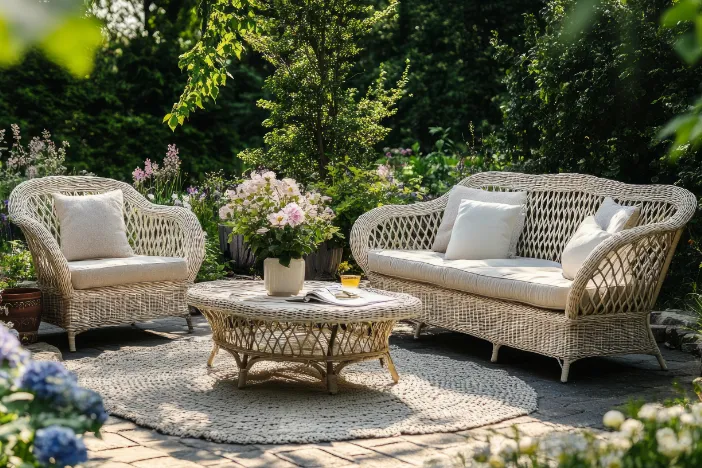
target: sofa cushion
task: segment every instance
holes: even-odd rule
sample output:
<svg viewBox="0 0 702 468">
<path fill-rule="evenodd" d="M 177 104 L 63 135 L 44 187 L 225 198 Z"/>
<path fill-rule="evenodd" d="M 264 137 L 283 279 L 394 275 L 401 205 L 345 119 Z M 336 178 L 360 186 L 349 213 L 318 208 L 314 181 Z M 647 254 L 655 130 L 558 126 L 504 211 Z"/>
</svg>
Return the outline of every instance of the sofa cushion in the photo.
<svg viewBox="0 0 702 468">
<path fill-rule="evenodd" d="M 448 260 L 466 259 L 471 260 L 505 258 L 513 257 L 510 253 L 510 246 L 514 237 L 518 238 L 517 230 L 523 229 L 523 224 L 519 222 L 522 217 L 522 206 L 497 203 L 482 202 L 466 199 L 461 202 L 456 220 L 453 227 L 449 244 L 445 252 L 444 258 Z"/>
<path fill-rule="evenodd" d="M 611 238 L 614 234 L 606 231 L 597 223 L 594 216 L 587 216 L 581 223 L 576 231 L 566 245 L 562 253 L 561 257 L 563 276 L 568 279 L 574 279 L 582 265 L 593 251 L 602 243 Z"/>
<path fill-rule="evenodd" d="M 552 261 L 520 257 L 509 259 L 467 260 L 445 260 L 444 254 L 428 250 L 370 250 L 368 256 L 369 271 L 384 275 L 433 284 L 438 286 L 498 299 L 520 302 L 540 307 L 558 310 L 565 309 L 572 281 L 564 278 L 560 264 Z"/>
<path fill-rule="evenodd" d="M 136 283 L 166 281 L 182 281 L 187 279 L 188 275 L 187 261 L 183 258 L 150 256 L 132 256 L 134 257 L 97 259 L 68 262 L 69 270 L 71 274 L 71 281 L 74 289 L 87 289 Z"/>
<path fill-rule="evenodd" d="M 431 250 L 438 252 L 444 253 L 448 247 L 461 202 L 466 199 L 484 202 L 497 203 L 512 205 L 524 206 L 527 196 L 527 192 L 511 192 L 489 191 L 457 185 L 451 189 L 443 215 L 441 223 L 437 231 Z M 525 216 L 524 213 L 520 220 L 520 225 L 515 231 L 515 237 L 512 241 L 510 247 L 509 256 L 513 258 L 516 254 L 516 248 L 523 226 Z"/>
<path fill-rule="evenodd" d="M 73 261 L 89 259 L 132 257 L 134 253 L 128 241 L 123 212 L 123 194 L 121 190 L 115 190 L 101 194 L 73 196 L 53 193 L 54 204 L 60 227 L 60 248 L 67 261 Z"/>
<path fill-rule="evenodd" d="M 618 204 L 610 197 L 606 197 L 595 214 L 594 218 L 598 225 L 604 230 L 610 233 L 616 233 L 634 227 L 638 222 L 640 215 L 640 206 L 626 206 Z"/>
</svg>

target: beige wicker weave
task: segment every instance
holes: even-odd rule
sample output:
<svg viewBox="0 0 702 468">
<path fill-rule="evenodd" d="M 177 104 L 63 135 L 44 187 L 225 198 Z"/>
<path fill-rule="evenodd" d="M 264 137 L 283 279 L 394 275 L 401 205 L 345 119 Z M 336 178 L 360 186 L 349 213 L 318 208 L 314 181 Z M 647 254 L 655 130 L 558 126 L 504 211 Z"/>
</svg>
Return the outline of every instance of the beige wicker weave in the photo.
<svg viewBox="0 0 702 468">
<path fill-rule="evenodd" d="M 560 262 L 561 251 L 585 216 L 593 215 L 604 198 L 608 195 L 624 205 L 641 205 L 641 215 L 637 226 L 616 234 L 593 251 L 573 281 L 564 313 L 518 303 L 495 299 L 374 273 L 368 269 L 368 252 L 372 249 L 430 250 L 447 202 L 448 194 L 432 201 L 405 206 L 382 206 L 362 215 L 352 228 L 351 245 L 354 256 L 375 288 L 411 293 L 423 301 L 422 322 L 477 336 L 493 343 L 493 363 L 497 360 L 499 347 L 505 345 L 557 358 L 562 367 L 561 381 L 567 382 L 570 364 L 584 357 L 620 354 L 650 354 L 656 356 L 662 368 L 667 368 L 650 329 L 649 314 L 655 302 L 683 227 L 696 211 L 696 199 L 689 191 L 675 186 L 653 185 L 631 185 L 579 174 L 533 175 L 503 172 L 487 172 L 474 175 L 462 181 L 460 185 L 490 190 L 527 191 L 527 219 L 518 246 L 517 255 Z M 416 333 L 418 337 L 422 324 L 418 323 Z"/>
<path fill-rule="evenodd" d="M 193 283 L 204 257 L 204 234 L 195 215 L 185 208 L 151 204 L 129 184 L 109 179 L 78 176 L 60 176 L 29 180 L 17 186 L 10 196 L 9 209 L 11 220 L 23 230 L 32 254 L 43 299 L 43 320 L 67 330 L 70 350 L 75 352 L 75 335 L 94 327 L 132 323 L 167 316 L 184 316 L 191 331 L 192 327 L 185 296 L 188 287 Z M 91 289 L 77 290 L 73 289 L 67 261 L 60 249 L 60 227 L 53 205 L 52 193 L 79 195 L 100 193 L 117 189 L 122 190 L 124 197 L 124 213 L 128 239 L 136 255 L 181 257 L 186 259 L 189 273 L 186 281 L 149 282 Z"/>
<path fill-rule="evenodd" d="M 337 376 L 347 364 L 379 358 L 381 365 L 386 365 L 395 383 L 400 380 L 389 352 L 388 341 L 396 320 L 417 317 L 421 302 L 414 297 L 394 292 L 376 291 L 396 298 L 392 301 L 357 307 L 348 307 L 312 302 L 288 302 L 286 298 L 268 296 L 262 281 L 224 281 L 202 282 L 191 288 L 187 295 L 188 303 L 200 310 L 207 319 L 212 329 L 214 346 L 207 365 L 212 366 L 219 349 L 223 348 L 233 355 L 239 368 L 238 387 L 245 387 L 248 372 L 255 363 L 264 360 L 302 362 L 317 370 L 330 393 L 335 394 L 338 390 Z M 305 282 L 305 290 L 324 287 L 330 283 L 316 282 Z"/>
</svg>

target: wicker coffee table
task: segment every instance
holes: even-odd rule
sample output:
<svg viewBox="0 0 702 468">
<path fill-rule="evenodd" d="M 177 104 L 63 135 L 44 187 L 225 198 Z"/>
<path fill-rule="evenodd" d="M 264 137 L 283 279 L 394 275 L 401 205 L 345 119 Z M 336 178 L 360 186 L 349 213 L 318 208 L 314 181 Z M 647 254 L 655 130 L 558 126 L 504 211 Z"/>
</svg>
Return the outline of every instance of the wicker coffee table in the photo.
<svg viewBox="0 0 702 468">
<path fill-rule="evenodd" d="M 244 388 L 248 372 L 256 362 L 264 360 L 304 362 L 318 371 L 329 392 L 333 394 L 338 391 L 337 377 L 346 364 L 379 358 L 381 365 L 386 365 L 394 381 L 398 382 L 399 378 L 389 353 L 388 340 L 396 320 L 414 318 L 420 312 L 421 300 L 406 294 L 374 290 L 376 292 L 395 297 L 394 301 L 358 307 L 342 307 L 313 302 L 289 302 L 284 298 L 267 296 L 263 281 L 230 281 L 226 280 L 195 284 L 187 293 L 187 303 L 199 309 L 207 319 L 212 329 L 214 346 L 207 365 L 212 366 L 220 347 L 233 355 L 239 368 L 238 388 Z M 305 290 L 330 284 L 320 282 L 305 282 Z"/>
</svg>

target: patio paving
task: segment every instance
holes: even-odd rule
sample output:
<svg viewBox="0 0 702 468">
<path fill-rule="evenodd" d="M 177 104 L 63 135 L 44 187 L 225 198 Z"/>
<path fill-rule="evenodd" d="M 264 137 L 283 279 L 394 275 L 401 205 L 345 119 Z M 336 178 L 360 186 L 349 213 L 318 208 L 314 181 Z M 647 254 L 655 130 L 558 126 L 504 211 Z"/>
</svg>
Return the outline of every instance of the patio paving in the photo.
<svg viewBox="0 0 702 468">
<path fill-rule="evenodd" d="M 510 432 L 515 426 L 528 435 L 538 435 L 557 430 L 572 430 L 579 427 L 601 429 L 601 416 L 611 408 L 624 405 L 631 400 L 659 401 L 680 396 L 673 383 L 689 389 L 691 380 L 700 375 L 699 361 L 693 356 L 679 351 L 662 349 L 670 370 L 662 372 L 653 356 L 634 356 L 588 359 L 576 362 L 571 368 L 571 383 L 559 383 L 560 369 L 556 360 L 508 348 L 501 349 L 499 364 L 490 364 L 491 344 L 462 334 L 428 328 L 419 340 L 414 340 L 409 324 L 399 324 L 391 339 L 392 344 L 418 352 L 444 355 L 460 361 L 470 361 L 485 367 L 503 369 L 527 382 L 539 394 L 539 409 L 530 415 L 469 431 L 314 444 L 262 445 L 221 444 L 198 439 L 167 436 L 112 416 L 103 429 L 103 439 L 86 438 L 91 460 L 85 467 L 132 468 L 245 467 L 372 467 L 453 466 L 457 455 L 494 432 Z M 92 356 L 124 346 L 157 345 L 167 340 L 187 335 L 184 319 L 164 319 L 126 327 L 112 327 L 89 331 L 77 337 L 78 353 L 68 353 L 66 335 L 55 328 L 43 327 L 41 339 L 60 348 L 66 360 Z M 196 335 L 205 336 L 211 333 L 206 320 L 200 315 L 193 317 Z"/>
</svg>

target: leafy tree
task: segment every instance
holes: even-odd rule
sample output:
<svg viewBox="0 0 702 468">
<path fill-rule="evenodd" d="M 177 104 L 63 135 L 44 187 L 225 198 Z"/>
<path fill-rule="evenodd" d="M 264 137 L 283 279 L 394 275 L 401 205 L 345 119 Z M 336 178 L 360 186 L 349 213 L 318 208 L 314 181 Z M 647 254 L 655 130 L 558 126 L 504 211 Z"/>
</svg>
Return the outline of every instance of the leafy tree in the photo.
<svg viewBox="0 0 702 468">
<path fill-rule="evenodd" d="M 196 107 L 202 107 L 203 93 L 209 91 L 209 97 L 217 98 L 216 88 L 224 81 L 217 62 L 226 60 L 228 54 L 219 54 L 220 50 L 230 50 L 229 54 L 238 55 L 245 44 L 260 54 L 275 67 L 274 73 L 266 79 L 264 89 L 271 97 L 259 101 L 259 106 L 269 111 L 270 115 L 263 123 L 270 131 L 264 138 L 267 148 L 244 151 L 239 157 L 252 164 L 274 168 L 305 182 L 326 177 L 328 165 L 347 157 L 357 164 L 363 164 L 374 159 L 373 147 L 390 132 L 381 122 L 396 112 L 395 105 L 401 97 L 408 78 L 408 65 L 394 88 L 386 88 L 387 74 L 381 67 L 379 74 L 363 96 L 348 83 L 361 50 L 358 42 L 377 27 L 395 16 L 395 1 L 383 9 L 377 9 L 361 0 L 312 0 L 305 2 L 286 0 L 271 0 L 265 2 L 249 3 L 232 12 L 225 13 L 218 9 L 221 2 L 215 2 L 203 39 L 182 60 L 180 65 L 192 75 L 183 96 L 166 119 L 172 127 L 184 121 Z M 202 51 L 214 46 L 207 43 L 212 36 L 220 37 L 213 53 L 202 58 Z M 231 21 L 242 27 L 238 33 L 241 42 L 232 42 Z M 254 19 L 253 24 L 241 22 L 244 15 Z M 243 13 L 249 7 L 249 16 Z"/>
<path fill-rule="evenodd" d="M 575 0 L 550 0 L 539 16 L 527 15 L 525 21 L 525 48 L 514 48 L 496 41 L 498 56 L 507 68 L 504 80 L 508 91 L 499 99 L 503 114 L 502 128 L 485 143 L 484 152 L 512 163 L 516 169 L 539 173 L 570 172 L 588 173 L 633 183 L 676 183 L 702 195 L 702 152 L 688 146 L 674 163 L 666 156 L 668 143 L 657 139 L 658 131 L 673 117 L 687 110 L 687 106 L 700 92 L 700 66 L 683 63 L 672 50 L 677 38 L 676 31 L 660 27 L 660 15 L 673 4 L 673 0 L 640 0 L 632 2 L 601 0 L 594 5 L 593 22 L 579 34 L 569 40 L 563 40 L 563 23 L 576 5 Z M 682 240 L 661 295 L 661 302 L 683 301 L 686 294 L 696 287 L 702 256 L 696 246 L 699 233 L 698 221 L 692 220 L 690 230 Z"/>
<path fill-rule="evenodd" d="M 661 179 L 661 172 L 668 172 L 662 159 L 667 146 L 656 138 L 657 130 L 673 116 L 686 109 L 687 104 L 699 89 L 699 68 L 684 64 L 671 51 L 675 33 L 659 28 L 659 16 L 671 4 L 671 0 L 645 0 L 624 3 L 617 0 L 602 1 L 596 7 L 600 11 L 590 28 L 570 42 L 561 38 L 561 23 L 576 2 L 572 0 L 551 0 L 542 11 L 543 28 L 534 15 L 527 15 L 525 22 L 525 46 L 522 51 L 497 42 L 498 54 L 508 68 L 504 79 L 507 90 L 499 102 L 503 112 L 503 126 L 490 149 L 530 172 L 583 172 L 636 183 L 672 182 L 676 179 Z"/>
<path fill-rule="evenodd" d="M 200 28 L 196 13 L 199 0 L 160 0 L 151 8 L 145 24 L 140 1 L 136 9 L 125 13 L 117 8 L 115 15 L 128 14 L 129 21 L 111 16 L 104 18 L 109 34 L 105 46 L 97 53 L 94 71 L 86 78 L 79 80 L 51 63 L 40 53 L 31 50 L 20 64 L 0 73 L 0 128 L 8 129 L 11 123 L 19 123 L 27 135 L 40 135 L 43 129 L 48 129 L 59 140 L 69 141 L 66 166 L 89 170 L 101 176 L 130 180 L 133 169 L 143 164 L 145 158 L 160 159 L 165 153 L 168 144 L 176 143 L 183 158 L 183 169 L 191 179 L 202 179 L 207 171 L 220 168 L 230 173 L 240 173 L 243 163 L 235 156 L 248 145 L 261 145 L 263 132 L 259 124 L 266 112 L 256 108 L 255 101 L 262 96 L 261 89 L 267 69 L 265 62 L 254 57 L 246 57 L 229 71 L 235 78 L 233 85 L 223 91 L 224 98 L 206 114 L 194 116 L 190 125 L 173 133 L 162 122 L 163 115 L 172 105 L 174 98 L 182 90 L 187 78 L 177 67 L 178 56 L 187 50 L 199 36 Z M 130 24 L 132 29 L 112 28 L 116 24 Z M 120 8 L 128 3 L 119 1 Z"/>
<path fill-rule="evenodd" d="M 492 31 L 497 31 L 503 43 L 516 47 L 522 43 L 524 13 L 537 13 L 543 6 L 543 1 L 523 0 L 494 0 L 490 1 L 462 0 L 401 0 L 398 9 L 398 20 L 385 23 L 363 42 L 364 52 L 360 57 L 359 74 L 355 81 L 359 87 L 370 81 L 377 71 L 377 63 L 385 63 L 390 78 L 400 76 L 407 58 L 411 61 L 412 69 L 406 89 L 408 97 L 399 101 L 397 114 L 389 118 L 387 125 L 393 129 L 387 140 L 388 145 L 409 146 L 417 140 L 424 151 L 432 151 L 435 139 L 429 128 L 436 127 L 451 128 L 457 141 L 471 138 L 469 127 L 471 122 L 475 123 L 478 139 L 500 121 L 500 109 L 493 99 L 505 89 L 501 82 L 504 72 L 503 65 L 494 58 L 495 49 L 491 43 Z M 387 4 L 387 0 L 376 0 L 377 5 Z"/>
</svg>

